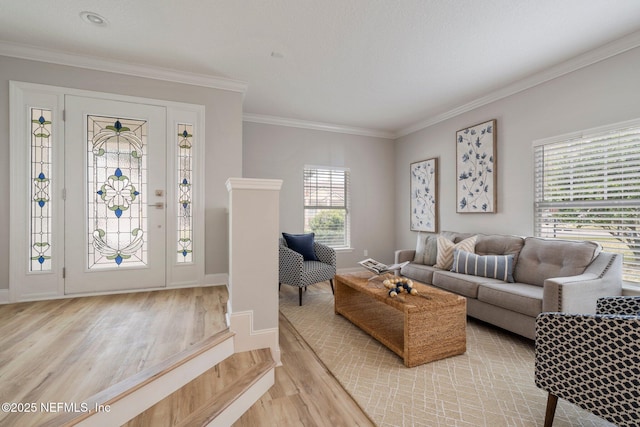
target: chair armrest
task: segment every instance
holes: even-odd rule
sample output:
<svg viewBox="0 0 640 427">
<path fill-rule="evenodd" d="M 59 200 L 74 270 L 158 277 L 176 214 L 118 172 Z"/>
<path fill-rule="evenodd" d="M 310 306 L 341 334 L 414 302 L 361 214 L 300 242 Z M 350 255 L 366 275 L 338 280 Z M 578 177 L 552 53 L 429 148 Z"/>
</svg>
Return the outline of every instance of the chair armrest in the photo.
<svg viewBox="0 0 640 427">
<path fill-rule="evenodd" d="M 402 263 L 408 261 L 413 261 L 413 260 L 415 256 L 415 250 L 407 249 L 403 249 L 405 250 L 396 250 L 395 252 L 394 263 L 399 264 L 397 263 Z"/>
<path fill-rule="evenodd" d="M 279 282 L 291 285 L 299 285 L 302 279 L 303 265 L 304 260 L 302 255 L 284 246 L 280 245 L 279 248 Z"/>
<path fill-rule="evenodd" d="M 619 296 L 622 292 L 622 257 L 618 254 L 603 252 L 587 267 L 584 273 L 580 275 L 546 279 L 544 284 L 542 312 L 587 313 L 596 313 L 597 298 L 608 296 Z"/>
<path fill-rule="evenodd" d="M 612 297 L 607 297 L 599 298 L 597 302 L 597 314 L 629 315 L 634 316 L 640 316 L 640 296 L 614 296 Z"/>
<path fill-rule="evenodd" d="M 314 249 L 316 256 L 318 260 L 324 263 L 329 265 L 336 266 L 336 253 L 334 249 L 328 246 L 314 241 Z"/>
<path fill-rule="evenodd" d="M 540 388 L 587 410 L 620 426 L 635 426 L 640 408 L 640 317 L 634 316 L 588 315 L 575 315 L 559 313 L 541 313 L 536 319 L 535 360 L 535 383 Z"/>
</svg>

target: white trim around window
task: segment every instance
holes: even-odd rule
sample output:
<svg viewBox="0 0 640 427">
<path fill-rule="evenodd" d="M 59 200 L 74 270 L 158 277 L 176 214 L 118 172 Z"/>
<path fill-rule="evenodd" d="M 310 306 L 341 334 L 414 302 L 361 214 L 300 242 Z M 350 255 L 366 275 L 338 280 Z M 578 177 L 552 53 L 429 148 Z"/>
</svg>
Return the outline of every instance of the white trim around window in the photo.
<svg viewBox="0 0 640 427">
<path fill-rule="evenodd" d="M 640 196 L 640 120 L 633 120 L 546 139 L 534 141 L 534 230 L 535 236 L 598 241 L 606 251 L 623 254 L 623 281 L 640 287 Z"/>
<path fill-rule="evenodd" d="M 305 165 L 303 173 L 303 195 L 304 229 L 305 233 L 314 232 L 316 241 L 327 245 L 339 251 L 350 250 L 350 172 L 349 168 Z"/>
</svg>

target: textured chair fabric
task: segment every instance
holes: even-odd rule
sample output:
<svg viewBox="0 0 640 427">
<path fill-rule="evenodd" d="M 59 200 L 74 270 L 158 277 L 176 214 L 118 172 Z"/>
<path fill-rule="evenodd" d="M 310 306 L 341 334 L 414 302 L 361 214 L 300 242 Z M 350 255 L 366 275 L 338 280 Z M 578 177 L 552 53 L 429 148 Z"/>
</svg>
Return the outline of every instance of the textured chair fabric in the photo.
<svg viewBox="0 0 640 427">
<path fill-rule="evenodd" d="M 541 313 L 536 320 L 535 361 L 535 384 L 549 393 L 545 426 L 551 426 L 558 397 L 562 398 L 621 427 L 640 426 L 640 297 L 617 296 L 597 299 L 597 314 L 587 315 L 559 313 Z"/>
<path fill-rule="evenodd" d="M 279 283 L 299 287 L 299 304 L 302 305 L 302 291 L 310 285 L 329 280 L 333 291 L 333 279 L 336 273 L 336 255 L 334 249 L 314 241 L 314 250 L 318 261 L 304 261 L 303 256 L 287 247 L 285 239 L 279 238 Z"/>
</svg>

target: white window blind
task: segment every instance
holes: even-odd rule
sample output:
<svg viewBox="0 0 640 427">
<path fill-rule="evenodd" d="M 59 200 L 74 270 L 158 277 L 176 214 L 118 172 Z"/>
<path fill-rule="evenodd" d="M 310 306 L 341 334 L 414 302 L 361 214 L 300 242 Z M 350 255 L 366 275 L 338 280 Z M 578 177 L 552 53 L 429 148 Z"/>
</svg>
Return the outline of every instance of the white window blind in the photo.
<svg viewBox="0 0 640 427">
<path fill-rule="evenodd" d="M 315 239 L 319 242 L 335 248 L 346 248 L 350 246 L 349 213 L 349 171 L 345 169 L 340 169 L 306 166 L 304 170 L 304 178 L 303 182 L 304 192 L 304 232 L 315 232 Z"/>
<path fill-rule="evenodd" d="M 534 219 L 535 235 L 542 237 L 592 240 L 599 242 L 606 251 L 623 254 L 623 280 L 640 285 L 640 121 L 621 125 L 619 129 L 591 132 L 586 136 L 557 138 L 550 142 L 542 142 L 534 147 L 535 175 L 535 208 Z"/>
</svg>

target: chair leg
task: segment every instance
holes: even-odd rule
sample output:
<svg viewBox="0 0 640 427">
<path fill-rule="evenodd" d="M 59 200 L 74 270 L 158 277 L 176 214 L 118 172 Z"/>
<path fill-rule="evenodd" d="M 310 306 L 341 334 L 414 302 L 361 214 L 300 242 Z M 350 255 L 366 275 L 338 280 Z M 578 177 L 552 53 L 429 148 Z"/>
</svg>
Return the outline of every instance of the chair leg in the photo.
<svg viewBox="0 0 640 427">
<path fill-rule="evenodd" d="M 332 290 L 332 294 L 334 294 L 335 296 L 334 287 L 333 279 L 328 280 L 330 281 L 331 288 Z"/>
<path fill-rule="evenodd" d="M 544 427 L 552 427 L 553 422 L 557 405 L 558 397 L 550 393 L 548 395 L 546 410 L 545 418 Z"/>
<path fill-rule="evenodd" d="M 299 306 L 303 305 L 302 304 L 302 287 L 300 287 L 299 290 Z"/>
<path fill-rule="evenodd" d="M 281 289 L 281 282 L 279 282 L 279 292 Z"/>
</svg>

